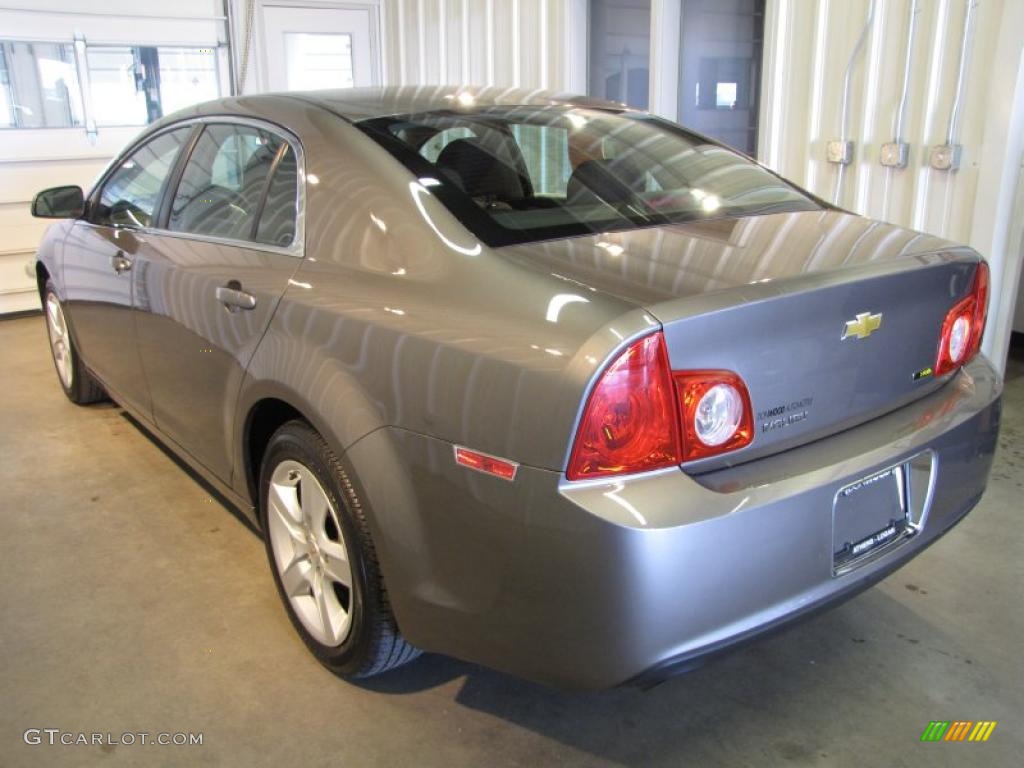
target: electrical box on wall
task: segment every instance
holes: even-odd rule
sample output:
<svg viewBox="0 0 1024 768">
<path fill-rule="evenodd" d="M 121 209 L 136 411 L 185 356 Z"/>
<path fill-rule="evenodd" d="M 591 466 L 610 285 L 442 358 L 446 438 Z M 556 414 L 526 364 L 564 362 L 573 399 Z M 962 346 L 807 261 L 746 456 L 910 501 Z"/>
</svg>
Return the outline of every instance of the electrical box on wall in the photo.
<svg viewBox="0 0 1024 768">
<path fill-rule="evenodd" d="M 906 168 L 909 158 L 909 144 L 905 142 L 890 142 L 882 145 L 880 151 L 880 162 L 882 166 L 896 168 Z"/>
<path fill-rule="evenodd" d="M 933 169 L 944 171 L 955 171 L 959 168 L 961 159 L 962 149 L 960 145 L 948 144 L 950 145 L 937 145 L 932 147 L 930 152 L 929 163 Z"/>
<path fill-rule="evenodd" d="M 844 165 L 851 163 L 853 158 L 853 141 L 833 140 L 827 142 L 826 149 L 826 158 L 829 163 Z"/>
</svg>

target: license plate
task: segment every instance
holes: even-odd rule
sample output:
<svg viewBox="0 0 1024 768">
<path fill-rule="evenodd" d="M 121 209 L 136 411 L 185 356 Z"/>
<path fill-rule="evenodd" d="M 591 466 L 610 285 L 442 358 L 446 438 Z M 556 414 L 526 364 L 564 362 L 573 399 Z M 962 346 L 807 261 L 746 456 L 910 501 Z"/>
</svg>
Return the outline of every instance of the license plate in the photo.
<svg viewBox="0 0 1024 768">
<path fill-rule="evenodd" d="M 842 488 L 835 497 L 833 513 L 833 573 L 845 572 L 867 560 L 869 554 L 901 539 L 908 530 L 908 519 L 904 465 L 898 465 L 874 474 Z"/>
</svg>

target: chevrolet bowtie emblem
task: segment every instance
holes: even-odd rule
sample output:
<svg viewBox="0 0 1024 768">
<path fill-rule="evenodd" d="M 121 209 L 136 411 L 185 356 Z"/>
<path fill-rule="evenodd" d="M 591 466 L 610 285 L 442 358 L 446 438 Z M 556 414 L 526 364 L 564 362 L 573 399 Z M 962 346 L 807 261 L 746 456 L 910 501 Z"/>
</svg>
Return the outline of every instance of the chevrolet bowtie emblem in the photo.
<svg viewBox="0 0 1024 768">
<path fill-rule="evenodd" d="M 864 339 L 880 328 L 882 321 L 882 313 L 873 314 L 867 312 L 857 314 L 854 320 L 846 321 L 844 330 L 841 339 L 844 340 L 851 337 L 855 337 L 859 339 Z"/>
</svg>

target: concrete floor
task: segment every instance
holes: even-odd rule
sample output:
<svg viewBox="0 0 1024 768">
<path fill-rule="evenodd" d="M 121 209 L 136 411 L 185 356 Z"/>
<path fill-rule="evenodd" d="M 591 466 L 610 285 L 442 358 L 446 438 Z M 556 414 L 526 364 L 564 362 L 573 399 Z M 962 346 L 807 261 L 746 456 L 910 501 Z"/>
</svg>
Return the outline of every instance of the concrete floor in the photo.
<svg viewBox="0 0 1024 768">
<path fill-rule="evenodd" d="M 589 694 L 564 694 L 447 658 L 427 656 L 408 668 L 357 687 L 335 678 L 318 666 L 294 634 L 275 593 L 260 540 L 114 406 L 75 407 L 63 398 L 49 359 L 43 320 L 34 316 L 0 321 L 0 363 L 4 401 L 0 411 L 0 569 L 0 765 L 322 765 L 347 766 L 746 765 L 1019 765 L 1024 749 L 1022 506 L 1024 479 L 1024 362 L 1011 363 L 1001 447 L 988 492 L 979 507 L 945 539 L 877 587 L 826 614 L 647 692 L 631 689 Z M 27 746 L 21 738 L 26 728 L 57 728 L 70 732 L 202 731 L 203 746 Z M 921 744 L 918 737 L 931 719 L 999 720 L 987 744 Z"/>
</svg>

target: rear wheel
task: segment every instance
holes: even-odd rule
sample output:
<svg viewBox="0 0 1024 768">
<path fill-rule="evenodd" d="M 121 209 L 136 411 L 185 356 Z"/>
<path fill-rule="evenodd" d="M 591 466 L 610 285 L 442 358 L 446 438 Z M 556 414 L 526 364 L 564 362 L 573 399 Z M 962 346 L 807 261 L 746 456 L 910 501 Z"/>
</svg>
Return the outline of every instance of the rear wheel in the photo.
<svg viewBox="0 0 1024 768">
<path fill-rule="evenodd" d="M 45 287 L 44 310 L 52 357 L 61 386 L 66 396 L 74 403 L 84 405 L 105 399 L 106 395 L 102 387 L 85 368 L 78 353 L 68 327 L 61 303 L 55 292 L 52 281 L 48 280 Z"/>
<path fill-rule="evenodd" d="M 278 590 L 294 627 L 318 660 L 332 671 L 348 678 L 369 677 L 413 660 L 421 653 L 402 638 L 390 609 L 375 550 L 363 514 L 362 505 L 340 461 L 319 434 L 303 421 L 291 421 L 282 426 L 271 438 L 262 462 L 260 486 L 260 510 L 267 554 Z"/>
</svg>

